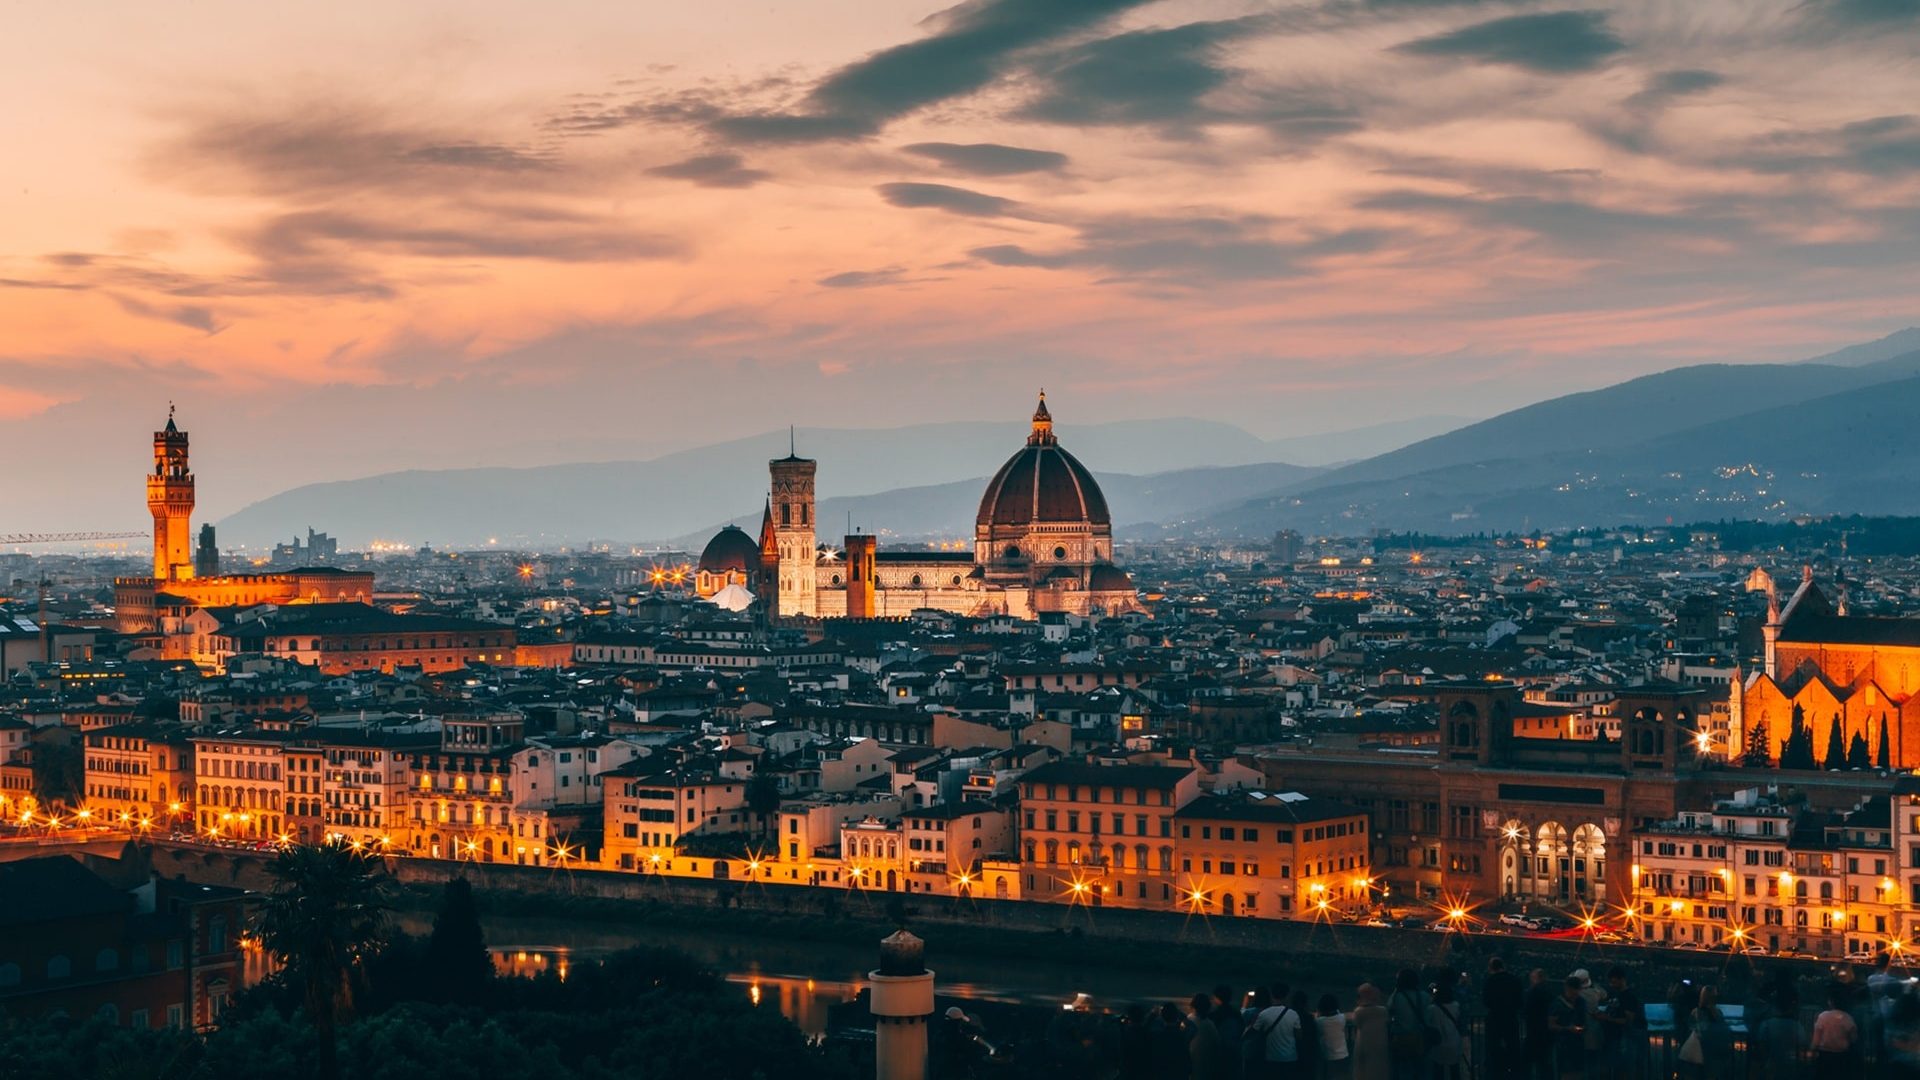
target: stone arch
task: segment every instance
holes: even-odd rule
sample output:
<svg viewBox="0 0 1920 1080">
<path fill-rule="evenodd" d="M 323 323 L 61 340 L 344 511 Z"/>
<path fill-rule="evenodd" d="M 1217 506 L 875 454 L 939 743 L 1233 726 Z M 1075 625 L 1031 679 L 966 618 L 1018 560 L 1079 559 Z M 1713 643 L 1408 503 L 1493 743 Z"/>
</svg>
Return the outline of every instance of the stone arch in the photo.
<svg viewBox="0 0 1920 1080">
<path fill-rule="evenodd" d="M 1530 884 L 1534 876 L 1534 862 L 1531 850 L 1533 839 L 1531 829 L 1518 819 L 1510 819 L 1502 825 L 1500 835 L 1501 847 L 1499 861 L 1502 894 L 1508 896 L 1516 896 L 1530 890 L 1523 888 L 1523 881 Z"/>
<path fill-rule="evenodd" d="M 1571 895 L 1576 899 L 1597 904 L 1605 898 L 1605 862 L 1607 855 L 1606 838 L 1601 828 L 1589 822 L 1580 825 L 1573 831 L 1571 844 L 1572 872 Z"/>
</svg>

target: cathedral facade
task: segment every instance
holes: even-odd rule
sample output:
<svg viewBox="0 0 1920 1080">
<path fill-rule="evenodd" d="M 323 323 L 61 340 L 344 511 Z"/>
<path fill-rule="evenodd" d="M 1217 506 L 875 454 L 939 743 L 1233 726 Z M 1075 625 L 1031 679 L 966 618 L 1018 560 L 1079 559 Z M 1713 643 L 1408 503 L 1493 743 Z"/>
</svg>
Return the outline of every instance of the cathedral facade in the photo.
<svg viewBox="0 0 1920 1080">
<path fill-rule="evenodd" d="M 1091 473 L 1058 443 L 1043 393 L 1026 442 L 992 477 L 978 506 L 973 552 L 897 552 L 881 550 L 873 535 L 848 535 L 839 553 L 818 543 L 814 491 L 816 462 L 793 455 L 770 462 L 770 491 L 763 515 L 757 567 L 747 566 L 746 533 L 731 527 L 718 534 L 703 553 L 696 574 L 697 591 L 706 596 L 729 584 L 749 584 L 770 618 L 895 618 L 926 608 L 974 616 L 1001 614 L 1030 619 L 1043 612 L 1122 614 L 1142 610 L 1131 578 L 1113 563 L 1112 524 L 1106 501 Z"/>
<path fill-rule="evenodd" d="M 1816 753 L 1825 754 L 1834 721 L 1838 719 L 1843 744 L 1850 746 L 1856 735 L 1866 743 L 1872 764 L 1902 771 L 1920 769 L 1920 618 L 1848 615 L 1843 598 L 1836 606 L 1815 583 L 1809 568 L 1793 593 L 1782 604 L 1769 578 L 1762 585 L 1769 593 L 1768 615 L 1763 628 L 1764 655 L 1762 669 L 1738 680 L 1732 695 L 1732 727 L 1741 742 L 1730 750 L 1736 758 L 1750 748 L 1777 762 L 1796 721 L 1811 729 Z"/>
</svg>

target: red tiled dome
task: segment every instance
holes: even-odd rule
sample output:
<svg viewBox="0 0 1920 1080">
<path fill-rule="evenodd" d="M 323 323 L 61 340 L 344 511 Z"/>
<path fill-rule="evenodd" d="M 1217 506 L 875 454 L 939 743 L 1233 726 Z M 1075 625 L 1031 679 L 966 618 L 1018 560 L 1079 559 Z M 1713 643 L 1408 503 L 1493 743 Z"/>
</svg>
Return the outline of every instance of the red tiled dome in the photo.
<svg viewBox="0 0 1920 1080">
<path fill-rule="evenodd" d="M 1026 446 L 1007 461 L 988 484 L 977 514 L 977 525 L 1022 526 L 1037 523 L 1111 525 L 1110 514 L 1102 492 L 1089 471 L 1069 453 L 1050 441 Z"/>
<path fill-rule="evenodd" d="M 729 525 L 714 536 L 703 550 L 697 565 L 698 570 L 713 573 L 731 571 L 750 572 L 760 565 L 760 546 L 738 526 Z"/>
</svg>

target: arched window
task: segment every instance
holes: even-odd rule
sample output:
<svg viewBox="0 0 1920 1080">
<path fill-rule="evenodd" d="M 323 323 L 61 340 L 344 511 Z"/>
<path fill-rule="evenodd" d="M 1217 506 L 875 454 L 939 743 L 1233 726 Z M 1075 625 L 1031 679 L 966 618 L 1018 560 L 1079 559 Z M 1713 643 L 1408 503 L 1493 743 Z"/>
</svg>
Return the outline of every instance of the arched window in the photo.
<svg viewBox="0 0 1920 1080">
<path fill-rule="evenodd" d="M 116 949 L 109 947 L 101 949 L 96 955 L 95 964 L 95 972 L 109 972 L 116 971 L 120 964 L 120 956 Z"/>
<path fill-rule="evenodd" d="M 51 957 L 46 963 L 46 974 L 48 979 L 63 979 L 71 976 L 71 962 L 67 956 L 61 954 Z"/>
<path fill-rule="evenodd" d="M 1008 545 L 1004 553 L 1007 558 L 1012 559 L 1017 559 L 1021 557 L 1021 550 L 1018 545 Z"/>
</svg>

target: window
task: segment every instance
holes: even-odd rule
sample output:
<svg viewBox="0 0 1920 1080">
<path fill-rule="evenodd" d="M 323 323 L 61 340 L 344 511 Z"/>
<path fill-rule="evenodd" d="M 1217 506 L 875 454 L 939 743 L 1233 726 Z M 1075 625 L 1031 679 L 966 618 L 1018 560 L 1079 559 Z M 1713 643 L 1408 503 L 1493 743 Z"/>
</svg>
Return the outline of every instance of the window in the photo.
<svg viewBox="0 0 1920 1080">
<path fill-rule="evenodd" d="M 120 956 L 116 949 L 109 947 L 100 950 L 96 955 L 94 967 L 96 972 L 110 972 L 118 970 L 120 963 Z"/>
<path fill-rule="evenodd" d="M 71 976 L 71 961 L 64 955 L 55 955 L 48 960 L 46 966 L 46 975 L 48 979 L 62 979 Z"/>
</svg>

